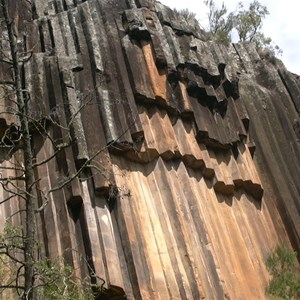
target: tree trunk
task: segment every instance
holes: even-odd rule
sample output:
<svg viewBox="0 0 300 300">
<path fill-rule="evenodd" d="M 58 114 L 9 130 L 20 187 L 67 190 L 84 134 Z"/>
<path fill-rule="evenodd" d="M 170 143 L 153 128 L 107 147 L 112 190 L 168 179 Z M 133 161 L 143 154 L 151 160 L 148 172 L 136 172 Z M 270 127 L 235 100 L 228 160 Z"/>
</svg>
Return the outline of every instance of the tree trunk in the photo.
<svg viewBox="0 0 300 300">
<path fill-rule="evenodd" d="M 26 226 L 24 234 L 24 267 L 25 271 L 24 278 L 24 294 L 22 298 L 28 300 L 33 299 L 34 275 L 34 265 L 35 231 L 35 197 L 33 193 L 35 180 L 33 166 L 33 156 L 30 132 L 29 131 L 29 124 L 27 99 L 24 99 L 24 92 L 22 86 L 22 75 L 21 62 L 19 58 L 15 35 L 13 29 L 13 23 L 9 15 L 8 4 L 8 0 L 1 0 L 1 2 L 4 18 L 7 28 L 9 41 L 13 67 L 14 77 L 13 79 L 17 105 L 17 112 L 20 124 L 20 130 L 23 136 L 23 145 L 25 185 L 24 193 L 26 198 L 26 213 L 25 217 L 26 221 Z"/>
</svg>

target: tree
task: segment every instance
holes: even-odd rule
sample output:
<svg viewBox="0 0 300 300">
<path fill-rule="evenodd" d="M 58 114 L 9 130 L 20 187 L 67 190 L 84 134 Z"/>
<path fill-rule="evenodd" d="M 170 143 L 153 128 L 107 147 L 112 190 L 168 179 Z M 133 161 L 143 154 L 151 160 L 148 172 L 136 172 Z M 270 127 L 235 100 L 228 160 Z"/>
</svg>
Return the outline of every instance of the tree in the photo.
<svg viewBox="0 0 300 300">
<path fill-rule="evenodd" d="M 34 273 L 34 267 L 33 263 L 34 257 L 35 229 L 35 213 L 34 190 L 35 180 L 34 176 L 33 155 L 31 140 L 31 136 L 29 128 L 29 121 L 28 117 L 29 115 L 27 99 L 22 88 L 22 77 L 19 53 L 17 48 L 16 39 L 13 28 L 13 22 L 9 15 L 7 0 L 1 0 L 1 4 L 4 17 L 4 22 L 7 29 L 11 57 L 10 62 L 12 66 L 13 74 L 13 84 L 15 93 L 17 114 L 18 119 L 20 126 L 20 131 L 22 135 L 23 144 L 22 148 L 24 157 L 24 167 L 22 170 L 22 176 L 24 180 L 24 184 L 26 193 L 19 195 L 25 200 L 26 222 L 24 245 L 24 297 L 32 298 L 32 292 Z"/>
<path fill-rule="evenodd" d="M 47 258 L 39 259 L 33 261 L 34 273 L 34 283 L 33 288 L 35 299 L 60 300 L 70 300 L 74 299 L 81 300 L 91 300 L 100 295 L 106 295 L 106 290 L 104 287 L 104 281 L 99 278 L 102 282 L 102 286 L 92 286 L 89 275 L 85 278 L 76 278 L 75 271 L 71 266 L 67 265 L 62 257 L 58 257 L 55 261 L 51 261 Z M 4 230 L 0 238 L 0 298 L 4 297 L 15 298 L 16 294 L 22 298 L 29 299 L 29 293 L 27 298 L 23 296 L 24 292 L 23 274 L 22 269 L 24 265 L 23 257 L 24 242 L 24 238 L 22 234 L 22 226 L 13 226 L 7 225 Z M 35 245 L 34 250 L 38 250 L 38 244 L 35 240 Z M 11 293 L 7 292 L 8 289 L 16 291 L 16 293 Z"/>
<path fill-rule="evenodd" d="M 274 45 L 271 38 L 266 36 L 261 32 L 263 21 L 269 13 L 267 7 L 261 4 L 256 0 L 250 3 L 249 7 L 246 9 L 242 2 L 239 3 L 235 11 L 229 13 L 223 1 L 221 8 L 217 8 L 214 0 L 205 0 L 204 2 L 207 6 L 209 10 L 208 16 L 209 26 L 209 30 L 217 42 L 223 44 L 228 45 L 231 41 L 231 36 L 233 31 L 236 30 L 240 41 L 243 42 L 247 41 L 255 43 L 257 49 L 261 49 L 266 48 L 270 50 L 275 54 L 281 54 L 282 50 L 276 45 Z"/>
<path fill-rule="evenodd" d="M 218 8 L 213 0 L 205 0 L 204 2 L 207 7 L 208 7 L 209 11 L 208 15 L 209 27 L 208 29 L 218 43 L 224 44 L 227 45 L 231 42 L 231 39 L 230 34 L 233 28 L 233 14 L 232 12 L 227 15 L 228 11 L 223 1 L 221 8 L 220 9 Z"/>
<path fill-rule="evenodd" d="M 38 256 L 39 245 L 36 234 L 36 216 L 43 211 L 50 200 L 50 195 L 70 184 L 74 179 L 78 178 L 89 168 L 96 168 L 101 173 L 100 167 L 92 162 L 105 148 L 99 150 L 89 157 L 85 153 L 84 146 L 79 143 L 76 133 L 80 128 L 80 113 L 89 103 L 89 99 L 84 99 L 81 104 L 64 103 L 59 109 L 64 110 L 66 116 L 63 123 L 58 116 L 58 112 L 53 111 L 48 115 L 43 115 L 38 118 L 32 116 L 30 109 L 31 95 L 24 83 L 24 66 L 32 59 L 32 51 L 23 51 L 18 42 L 18 34 L 15 22 L 10 16 L 9 7 L 10 0 L 0 0 L 0 7 L 3 18 L 2 25 L 6 31 L 1 35 L 0 61 L 8 66 L 12 73 L 12 81 L 1 82 L 0 88 L 4 91 L 0 96 L 4 96 L 6 103 L 5 110 L 0 113 L 4 115 L 10 115 L 15 122 L 5 125 L 6 129 L 0 132 L 0 147 L 6 154 L 5 161 L 10 163 L 0 164 L 0 171 L 6 174 L 14 173 L 14 175 L 0 176 L 0 185 L 7 196 L 0 201 L 0 205 L 10 202 L 21 202 L 22 210 L 14 213 L 22 214 L 21 226 L 10 225 L 10 219 L 0 238 L 0 265 L 0 270 L 3 274 L 0 283 L 0 289 L 10 289 L 16 291 L 22 299 L 32 300 L 42 287 L 45 293 L 57 285 L 57 295 L 61 289 L 68 290 L 70 286 L 75 286 L 76 281 L 73 273 L 65 264 L 63 260 L 52 262 L 44 258 L 40 260 Z M 36 175 L 38 169 L 52 160 L 69 147 L 76 147 L 81 147 L 82 160 L 74 172 L 69 174 L 57 185 L 46 191 L 40 191 L 39 186 L 40 179 Z M 54 152 L 40 162 L 34 155 L 33 136 L 38 136 L 50 143 Z M 97 293 L 102 293 L 103 288 L 98 289 L 98 285 L 103 286 L 102 280 L 96 275 L 92 269 L 88 266 L 90 277 L 93 282 L 92 288 Z M 60 133 L 58 138 L 53 134 L 55 130 Z M 39 199 L 43 200 L 39 206 Z M 2 48 L 5 43 L 6 49 Z"/>
<path fill-rule="evenodd" d="M 189 23 L 190 28 L 192 28 L 195 30 L 199 30 L 199 23 L 196 17 L 196 13 L 189 11 L 191 10 L 186 9 L 182 9 L 180 10 L 174 9 L 174 12 L 177 17 L 182 18 L 188 25 Z"/>
<path fill-rule="evenodd" d="M 174 9 L 174 13 L 178 16 L 179 16 L 183 17 L 185 21 L 189 23 L 189 22 L 193 21 L 191 22 L 195 21 L 196 17 L 196 13 L 194 13 L 190 11 L 187 9 L 182 9 L 180 10 Z"/>
<path fill-rule="evenodd" d="M 279 246 L 268 256 L 266 263 L 267 268 L 269 272 L 272 277 L 272 279 L 266 289 L 266 293 L 275 297 L 280 297 L 284 299 L 299 299 L 300 295 L 300 281 L 299 270 L 296 253 L 289 249 L 283 246 Z"/>
<path fill-rule="evenodd" d="M 263 21 L 269 13 L 267 7 L 261 4 L 256 0 L 249 4 L 249 9 L 246 9 L 241 1 L 238 5 L 237 12 L 233 17 L 234 27 L 237 31 L 239 38 L 241 42 L 247 41 L 254 42 L 257 49 L 268 49 L 275 54 L 281 54 L 282 50 L 276 45 L 274 45 L 272 40 L 270 37 L 266 37 L 261 31 L 263 23 Z"/>
<path fill-rule="evenodd" d="M 238 5 L 237 12 L 234 16 L 234 26 L 238 33 L 240 41 L 252 41 L 261 28 L 263 19 L 269 14 L 267 7 L 262 5 L 256 0 L 254 0 L 249 6 L 247 10 L 244 8 L 244 5 L 241 1 Z"/>
</svg>

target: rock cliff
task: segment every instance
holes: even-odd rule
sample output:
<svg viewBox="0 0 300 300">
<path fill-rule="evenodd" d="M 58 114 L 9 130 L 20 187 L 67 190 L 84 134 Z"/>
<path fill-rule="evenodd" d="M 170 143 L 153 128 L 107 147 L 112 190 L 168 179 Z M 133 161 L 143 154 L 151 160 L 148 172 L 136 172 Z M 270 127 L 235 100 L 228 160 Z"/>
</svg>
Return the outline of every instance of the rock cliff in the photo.
<svg viewBox="0 0 300 300">
<path fill-rule="evenodd" d="M 149 0 L 34 0 L 30 1 L 18 0 L 10 8 L 15 21 L 15 31 L 20 49 L 33 54 L 25 64 L 23 84 L 30 95 L 32 118 L 42 120 L 50 116 L 60 124 L 67 124 L 71 111 L 77 111 L 73 129 L 74 143 L 54 159 L 36 169 L 40 203 L 44 193 L 78 170 L 88 160 L 92 160 L 81 177 L 51 194 L 50 202 L 37 217 L 38 236 L 43 245 L 43 254 L 53 258 L 63 255 L 68 263 L 79 269 L 82 277 L 87 271 L 78 253 L 86 257 L 97 274 L 114 293 L 125 294 L 128 299 L 264 299 L 269 276 L 265 266 L 265 259 L 277 244 L 284 244 L 300 252 L 300 81 L 298 76 L 287 71 L 279 60 L 257 52 L 252 44 L 234 44 L 227 47 L 207 41 L 197 24 L 188 24 L 171 10 L 158 2 Z M 32 137 L 37 162 L 46 159 L 54 151 L 51 143 L 33 130 Z M 0 99 L 2 112 L 7 111 L 6 87 L 12 83 L 11 71 L 8 65 L 0 61 Z M 12 214 L 21 207 L 17 202 L 6 202 L 0 209 L 1 221 Z M 14 116 L 1 112 L 0 121 L 2 134 L 14 121 Z M 53 125 L 48 128 L 49 135 L 63 139 L 62 127 Z M 13 162 L 2 155 L 3 166 L 13 166 Z M 4 52 L 9 50 L 4 38 L 0 43 Z M 4 169 L 2 176 L 9 176 L 13 171 Z M 0 188 L 0 196 L 5 197 L 6 191 Z M 15 222 L 22 222 L 22 218 L 15 216 Z M 11 158 L 18 161 L 18 152 Z"/>
</svg>

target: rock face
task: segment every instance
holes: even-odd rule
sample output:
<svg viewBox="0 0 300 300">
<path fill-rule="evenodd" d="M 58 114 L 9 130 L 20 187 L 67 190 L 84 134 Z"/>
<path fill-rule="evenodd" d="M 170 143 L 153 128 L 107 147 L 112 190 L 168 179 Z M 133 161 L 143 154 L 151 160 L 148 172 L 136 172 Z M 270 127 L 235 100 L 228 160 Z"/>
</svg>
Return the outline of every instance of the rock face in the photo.
<svg viewBox="0 0 300 300">
<path fill-rule="evenodd" d="M 252 44 L 236 44 L 226 47 L 205 40 L 201 31 L 196 24 L 188 24 L 169 9 L 158 2 L 148 0 L 32 0 L 32 6 L 26 0 L 18 0 L 11 7 L 20 48 L 33 53 L 24 68 L 24 85 L 29 93 L 32 116 L 35 120 L 50 117 L 66 127 L 71 113 L 76 112 L 72 131 L 74 143 L 54 159 L 36 169 L 36 177 L 39 181 L 38 199 L 41 206 L 44 193 L 57 186 L 65 178 L 76 172 L 88 159 L 92 160 L 81 177 L 51 194 L 50 202 L 37 217 L 38 237 L 44 245 L 43 254 L 53 258 L 62 255 L 84 277 L 87 271 L 80 256 L 86 257 L 97 274 L 113 292 L 121 295 L 125 293 L 128 299 L 264 299 L 269 276 L 265 267 L 265 259 L 277 244 L 285 244 L 300 252 L 300 84 L 299 77 L 288 72 L 280 61 L 258 54 Z M 34 131 L 32 135 L 37 162 L 46 159 L 54 151 L 51 143 Z M 12 81 L 10 68 L 0 61 L 0 93 L 1 109 L 7 106 L 4 89 Z M 20 207 L 16 202 L 7 202 L 1 206 L 0 212 L 2 221 Z M 1 134 L 14 120 L 10 114 L 0 114 Z M 48 128 L 49 135 L 65 140 L 62 127 L 53 125 Z M 3 166 L 13 166 L 13 162 L 3 160 Z M 7 44 L 2 40 L 2 49 L 8 51 Z M 19 216 L 14 216 L 15 222 L 22 222 Z M 13 160 L 18 161 L 18 153 L 14 153 Z M 5 190 L 0 190 L 2 197 L 6 195 Z"/>
</svg>

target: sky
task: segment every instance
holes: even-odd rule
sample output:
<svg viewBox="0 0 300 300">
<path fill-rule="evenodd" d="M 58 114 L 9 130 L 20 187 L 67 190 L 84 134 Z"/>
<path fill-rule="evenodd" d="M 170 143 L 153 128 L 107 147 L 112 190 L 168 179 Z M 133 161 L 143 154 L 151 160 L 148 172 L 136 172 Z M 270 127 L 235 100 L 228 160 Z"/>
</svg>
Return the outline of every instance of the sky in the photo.
<svg viewBox="0 0 300 300">
<path fill-rule="evenodd" d="M 268 37 L 271 37 L 275 45 L 277 45 L 283 50 L 283 54 L 277 58 L 281 59 L 289 71 L 300 75 L 300 19 L 299 15 L 300 7 L 300 1 L 296 0 L 259 0 L 259 2 L 267 7 L 269 11 L 269 15 L 267 15 L 263 22 L 262 32 Z M 181 9 L 188 8 L 190 11 L 195 12 L 200 23 L 205 28 L 207 25 L 207 15 L 208 11 L 202 0 L 158 0 L 171 8 Z M 225 0 L 224 2 L 229 11 L 234 11 L 238 3 L 242 2 L 246 5 L 253 1 L 248 0 L 244 1 L 238 0 Z M 223 0 L 214 0 L 218 7 L 221 7 Z"/>
</svg>

